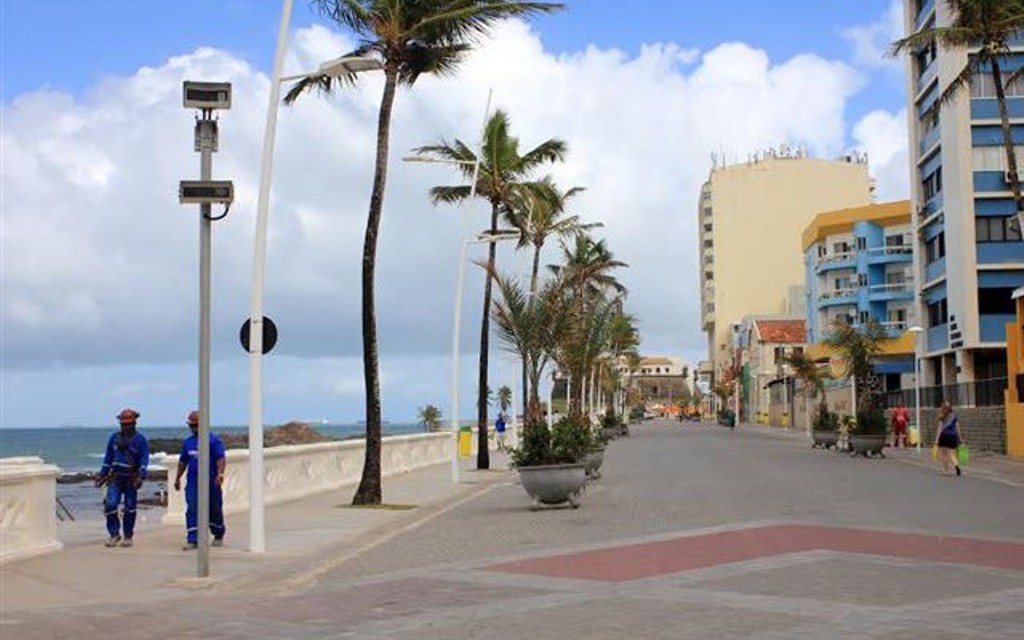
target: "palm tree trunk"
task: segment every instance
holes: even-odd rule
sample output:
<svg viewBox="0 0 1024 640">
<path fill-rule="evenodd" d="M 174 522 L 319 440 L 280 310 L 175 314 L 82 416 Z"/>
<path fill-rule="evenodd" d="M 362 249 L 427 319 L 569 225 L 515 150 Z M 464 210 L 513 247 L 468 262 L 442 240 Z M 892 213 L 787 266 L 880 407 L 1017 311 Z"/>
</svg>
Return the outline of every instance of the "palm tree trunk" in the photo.
<svg viewBox="0 0 1024 640">
<path fill-rule="evenodd" d="M 997 57 L 991 57 L 992 75 L 995 88 L 1003 140 L 1007 161 L 1007 174 L 1009 185 L 1012 191 L 1018 224 L 1022 234 L 1024 234 L 1024 197 L 1022 193 L 1007 104 L 1001 69 Z"/>
<path fill-rule="evenodd" d="M 487 401 L 488 385 L 489 322 L 492 291 L 492 277 L 487 277 L 485 282 L 483 311 L 481 325 L 478 383 L 477 424 L 478 442 L 477 469 L 489 469 L 488 433 L 487 427 L 488 411 L 488 405 Z M 488 245 L 488 251 L 487 274 L 495 273 L 496 253 L 496 242 L 491 241 Z M 497 230 L 499 209 L 497 204 L 492 203 L 491 234 L 496 234 Z"/>
<path fill-rule="evenodd" d="M 390 63 L 385 71 L 385 83 L 378 117 L 375 171 L 364 240 L 362 274 L 362 322 L 366 423 L 366 439 L 364 463 L 361 480 L 352 501 L 353 505 L 378 504 L 382 503 L 381 466 L 381 410 L 374 291 L 376 250 L 386 182 L 391 116 L 396 90 L 398 69 L 396 63 Z"/>
<path fill-rule="evenodd" d="M 540 253 L 543 242 L 539 244 L 535 244 L 533 257 L 530 288 L 530 295 L 529 304 L 532 305 L 537 291 Z M 527 365 L 526 358 L 524 355 L 523 360 L 522 382 L 524 390 L 527 388 Z M 523 403 L 523 414 L 525 422 L 529 407 L 529 401 L 528 394 L 524 392 Z M 539 390 L 535 390 L 539 397 Z"/>
</svg>

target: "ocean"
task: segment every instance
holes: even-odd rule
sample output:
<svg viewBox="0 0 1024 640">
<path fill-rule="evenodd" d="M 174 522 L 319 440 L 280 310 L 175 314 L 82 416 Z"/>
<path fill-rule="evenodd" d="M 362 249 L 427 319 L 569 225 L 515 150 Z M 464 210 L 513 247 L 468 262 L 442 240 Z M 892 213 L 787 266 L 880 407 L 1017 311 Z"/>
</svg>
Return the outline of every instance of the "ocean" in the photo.
<svg viewBox="0 0 1024 640">
<path fill-rule="evenodd" d="M 117 427 L 73 427 L 22 429 L 0 429 L 0 458 L 16 456 L 37 456 L 61 469 L 62 474 L 98 471 L 101 466 L 107 440 Z M 77 519 L 102 519 L 102 490 L 95 488 L 91 482 L 57 483 L 57 496 L 71 511 Z M 325 436 L 340 440 L 361 437 L 365 432 L 364 426 L 352 424 L 322 424 L 312 423 L 311 427 Z M 190 434 L 186 427 L 140 427 L 139 431 L 148 438 L 185 438 Z M 423 427 L 417 424 L 401 423 L 387 423 L 383 425 L 384 436 L 423 433 Z M 167 488 L 163 481 L 146 482 L 139 497 L 151 497 Z M 246 426 L 213 426 L 211 430 L 217 434 L 243 434 L 249 432 Z M 166 452 L 175 455 L 179 452 Z"/>
</svg>

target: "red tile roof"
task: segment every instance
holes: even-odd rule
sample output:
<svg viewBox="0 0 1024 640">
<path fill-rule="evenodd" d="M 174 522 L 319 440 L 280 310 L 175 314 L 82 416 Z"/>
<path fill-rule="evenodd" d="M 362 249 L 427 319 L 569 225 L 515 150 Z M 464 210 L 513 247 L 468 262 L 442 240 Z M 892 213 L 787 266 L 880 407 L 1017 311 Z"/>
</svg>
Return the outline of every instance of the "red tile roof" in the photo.
<svg viewBox="0 0 1024 640">
<path fill-rule="evenodd" d="M 805 320 L 760 319 L 754 321 L 762 343 L 792 343 L 801 344 L 806 342 Z"/>
</svg>

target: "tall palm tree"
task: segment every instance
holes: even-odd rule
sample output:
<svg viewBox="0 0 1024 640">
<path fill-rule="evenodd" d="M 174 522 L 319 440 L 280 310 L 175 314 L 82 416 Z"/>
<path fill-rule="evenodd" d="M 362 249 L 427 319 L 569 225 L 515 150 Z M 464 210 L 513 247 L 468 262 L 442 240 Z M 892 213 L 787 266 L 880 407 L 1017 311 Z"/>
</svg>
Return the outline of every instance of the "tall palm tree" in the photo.
<svg viewBox="0 0 1024 640">
<path fill-rule="evenodd" d="M 589 337 L 585 320 L 593 305 L 600 301 L 608 299 L 610 293 L 624 295 L 627 289 L 615 278 L 612 271 L 629 265 L 614 258 L 613 254 L 608 250 L 604 240 L 595 241 L 585 233 L 576 235 L 571 245 L 563 240 L 562 246 L 564 263 L 560 265 L 548 265 L 551 272 L 564 281 L 573 298 L 573 312 L 576 319 L 576 330 L 563 354 L 560 366 L 571 372 L 571 387 L 568 394 L 570 413 L 578 412 L 581 408 L 577 401 L 581 398 L 586 372 L 585 347 Z"/>
<path fill-rule="evenodd" d="M 995 90 L 1007 167 L 1007 177 L 1014 201 L 1018 225 L 1024 231 L 1024 204 L 1005 91 L 1006 87 L 1020 80 L 1024 72 L 1024 67 L 1010 73 L 1006 72 L 1012 53 L 1010 41 L 1024 33 L 1024 0 L 945 0 L 951 16 L 950 26 L 928 26 L 892 44 L 891 53 L 896 54 L 905 52 L 914 53 L 928 47 L 940 46 L 946 49 L 968 49 L 968 63 L 949 85 L 945 87 L 936 103 L 935 110 L 951 102 L 980 76 L 986 74 L 991 77 Z"/>
<path fill-rule="evenodd" d="M 539 181 L 514 193 L 507 215 L 509 222 L 522 232 L 518 248 L 523 248 L 530 244 L 533 250 L 530 285 L 530 295 L 536 294 L 540 262 L 540 253 L 547 239 L 552 236 L 564 238 L 577 233 L 604 226 L 600 223 L 583 223 L 577 215 L 567 215 L 567 202 L 583 191 L 584 187 L 573 187 L 564 191 L 559 189 L 551 176 L 546 176 Z M 526 384 L 526 370 L 524 362 L 522 378 L 524 389 Z M 523 409 L 525 414 L 527 398 L 523 397 Z"/>
<path fill-rule="evenodd" d="M 470 181 L 476 175 L 476 185 L 434 186 L 430 192 L 433 203 L 458 203 L 467 199 L 474 193 L 490 203 L 490 230 L 495 233 L 502 215 L 508 218 L 513 202 L 523 200 L 526 192 L 540 188 L 539 183 L 530 180 L 532 174 L 542 165 L 562 160 L 567 150 L 565 142 L 558 139 L 548 139 L 525 153 L 520 152 L 518 139 L 510 134 L 508 114 L 499 108 L 488 120 L 484 128 L 482 147 L 479 158 L 469 144 L 457 139 L 451 145 L 445 142 L 421 147 L 414 150 L 420 156 L 454 163 Z M 492 291 L 492 278 L 488 277 L 485 283 L 483 312 L 481 323 L 478 383 L 478 445 L 477 466 L 480 470 L 489 468 L 489 452 L 487 446 L 487 405 L 485 395 L 488 377 L 490 318 Z M 490 242 L 486 267 L 488 273 L 494 272 L 496 260 L 496 242 Z"/>
<path fill-rule="evenodd" d="M 381 412 L 374 284 L 376 251 L 385 190 L 389 148 L 391 116 L 398 85 L 412 86 L 422 74 L 448 75 L 452 73 L 482 35 L 486 35 L 497 20 L 562 9 L 563 4 L 497 0 L 314 0 L 320 13 L 357 35 L 362 43 L 349 55 L 374 57 L 382 62 L 385 81 L 378 114 L 374 180 L 370 197 L 362 258 L 362 323 L 366 424 L 366 450 L 361 480 L 352 504 L 379 504 L 382 500 L 380 459 L 381 455 Z M 311 87 L 327 92 L 355 81 L 355 74 L 338 78 L 322 75 L 308 76 L 292 87 L 284 98 L 289 105 Z"/>
</svg>

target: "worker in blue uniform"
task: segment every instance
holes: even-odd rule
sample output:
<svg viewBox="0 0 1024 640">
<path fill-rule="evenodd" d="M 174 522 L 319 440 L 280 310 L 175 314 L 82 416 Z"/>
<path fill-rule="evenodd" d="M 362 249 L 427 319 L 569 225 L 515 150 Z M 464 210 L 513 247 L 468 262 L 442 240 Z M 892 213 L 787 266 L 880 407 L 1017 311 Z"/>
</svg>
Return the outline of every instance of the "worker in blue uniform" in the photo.
<svg viewBox="0 0 1024 640">
<path fill-rule="evenodd" d="M 187 471 L 187 480 L 185 492 L 186 504 L 186 541 L 183 550 L 197 549 L 198 476 L 199 454 L 199 415 L 197 411 L 188 413 L 187 422 L 192 434 L 184 440 L 178 464 L 174 487 L 177 492 L 181 490 L 181 477 Z M 226 466 L 225 446 L 218 436 L 210 432 L 209 437 L 210 471 L 209 528 L 213 538 L 210 546 L 222 546 L 226 530 L 223 514 L 223 497 L 222 488 Z"/>
<path fill-rule="evenodd" d="M 104 512 L 109 536 L 105 543 L 106 547 L 132 547 L 136 513 L 138 490 L 146 478 L 149 458 L 148 440 L 136 428 L 140 413 L 127 407 L 118 414 L 120 430 L 112 434 L 108 441 L 101 469 L 96 479 L 96 486 L 107 486 L 104 502 Z M 123 499 L 123 513 L 118 511 Z"/>
</svg>

